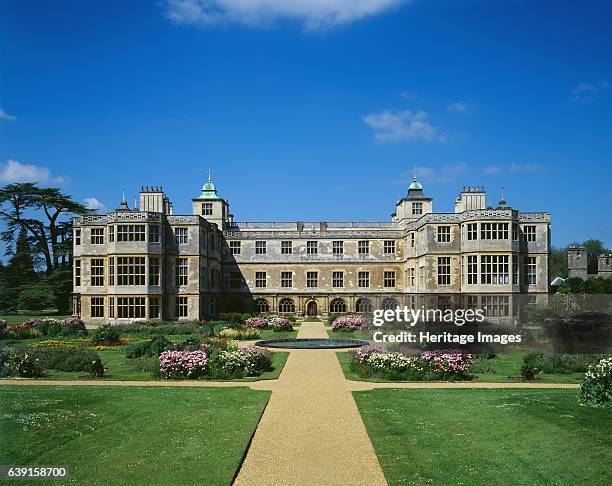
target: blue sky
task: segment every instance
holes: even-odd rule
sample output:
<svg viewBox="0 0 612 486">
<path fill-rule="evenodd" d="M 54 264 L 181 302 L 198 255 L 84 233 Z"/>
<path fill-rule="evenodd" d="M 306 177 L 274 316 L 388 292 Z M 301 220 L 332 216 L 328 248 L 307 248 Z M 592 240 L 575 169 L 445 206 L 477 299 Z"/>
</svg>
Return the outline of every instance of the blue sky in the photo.
<svg viewBox="0 0 612 486">
<path fill-rule="evenodd" d="M 291 0 L 56 1 L 4 0 L 0 6 L 0 184 L 32 178 L 46 185 L 59 184 L 65 192 L 111 209 L 118 205 L 123 187 L 131 202 L 141 185 L 163 185 L 179 213 L 190 212 L 190 198 L 197 196 L 210 167 L 221 196 L 228 198 L 237 220 L 388 220 L 397 196 L 405 193 L 414 163 L 427 193 L 434 198 L 434 211 L 452 211 L 454 197 L 462 185 L 485 185 L 496 204 L 503 185 L 509 205 L 522 210 L 551 212 L 553 245 L 597 237 L 612 247 L 612 4 L 608 2 L 332 0 Z"/>
</svg>

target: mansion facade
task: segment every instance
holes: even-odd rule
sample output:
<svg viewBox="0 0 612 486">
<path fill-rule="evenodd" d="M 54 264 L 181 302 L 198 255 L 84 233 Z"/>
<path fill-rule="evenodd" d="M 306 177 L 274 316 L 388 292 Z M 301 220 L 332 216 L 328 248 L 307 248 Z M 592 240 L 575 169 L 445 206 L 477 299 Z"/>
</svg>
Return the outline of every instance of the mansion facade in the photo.
<svg viewBox="0 0 612 486">
<path fill-rule="evenodd" d="M 161 187 L 142 187 L 138 208 L 130 209 L 124 200 L 116 210 L 104 215 L 90 215 L 74 218 L 74 310 L 87 322 L 121 322 L 141 319 L 190 320 L 213 318 L 221 312 L 254 310 L 301 315 L 324 315 L 348 312 L 368 313 L 375 309 L 401 306 L 439 308 L 482 308 L 492 320 L 513 319 L 522 303 L 545 299 L 549 290 L 550 215 L 543 212 L 523 212 L 512 208 L 502 199 L 495 208 L 486 205 L 486 194 L 483 187 L 464 187 L 457 197 L 453 213 L 433 213 L 433 202 L 415 176 L 404 197 L 399 199 L 389 222 L 235 222 L 226 199 L 220 198 L 210 176 L 200 195 L 192 200 L 192 215 L 174 215 L 171 202 Z"/>
</svg>

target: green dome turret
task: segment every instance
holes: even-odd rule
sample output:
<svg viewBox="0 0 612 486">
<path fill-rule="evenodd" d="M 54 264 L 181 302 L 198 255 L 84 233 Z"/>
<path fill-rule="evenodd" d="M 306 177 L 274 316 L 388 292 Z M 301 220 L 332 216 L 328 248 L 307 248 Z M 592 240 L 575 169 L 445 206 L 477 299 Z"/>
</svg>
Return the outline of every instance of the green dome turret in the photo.
<svg viewBox="0 0 612 486">
<path fill-rule="evenodd" d="M 211 173 L 209 169 L 208 180 L 202 187 L 202 191 L 199 197 L 201 199 L 214 199 L 218 198 L 217 193 L 215 186 L 212 181 L 211 177 Z"/>
<path fill-rule="evenodd" d="M 409 186 L 407 191 L 416 190 L 422 191 L 423 187 L 421 183 L 417 181 L 416 174 L 416 166 L 414 166 L 413 169 L 413 180 L 411 184 Z"/>
</svg>

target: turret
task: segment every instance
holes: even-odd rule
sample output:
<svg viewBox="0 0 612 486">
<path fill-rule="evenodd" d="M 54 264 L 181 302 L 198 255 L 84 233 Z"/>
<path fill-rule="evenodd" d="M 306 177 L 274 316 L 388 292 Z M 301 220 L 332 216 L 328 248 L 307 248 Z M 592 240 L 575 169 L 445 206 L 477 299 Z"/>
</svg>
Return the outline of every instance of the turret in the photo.
<svg viewBox="0 0 612 486">
<path fill-rule="evenodd" d="M 413 180 L 409 186 L 406 196 L 398 200 L 396 204 L 396 210 L 392 217 L 394 221 L 400 222 L 405 220 L 407 222 L 419 219 L 422 215 L 427 214 L 432 212 L 432 199 L 424 194 L 423 189 L 423 185 L 417 181 L 416 172 L 416 167 L 413 168 Z"/>
<path fill-rule="evenodd" d="M 201 216 L 208 221 L 217 225 L 219 229 L 224 229 L 229 219 L 229 205 L 227 201 L 219 197 L 215 186 L 212 180 L 211 172 L 209 169 L 208 176 L 208 181 L 202 186 L 202 190 L 200 196 L 192 199 L 192 214 Z"/>
</svg>

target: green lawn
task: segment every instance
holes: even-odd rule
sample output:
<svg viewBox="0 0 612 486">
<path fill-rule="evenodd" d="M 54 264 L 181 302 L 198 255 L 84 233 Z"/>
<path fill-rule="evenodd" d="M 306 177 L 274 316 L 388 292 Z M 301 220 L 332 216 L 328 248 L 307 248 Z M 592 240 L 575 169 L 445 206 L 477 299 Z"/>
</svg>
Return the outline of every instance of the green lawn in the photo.
<svg viewBox="0 0 612 486">
<path fill-rule="evenodd" d="M 273 329 L 264 329 L 260 331 L 261 336 L 255 340 L 279 339 L 293 338 L 297 337 L 298 330 L 283 332 L 274 332 Z"/>
<path fill-rule="evenodd" d="M 44 318 L 52 318 L 60 320 L 70 317 L 70 315 L 65 315 L 59 314 L 55 311 L 46 311 L 36 314 L 15 314 L 1 315 L 0 319 L 6 320 L 9 325 L 15 324 L 19 324 L 26 321 L 30 319 L 37 318 L 43 319 Z"/>
<path fill-rule="evenodd" d="M 388 483 L 392 485 L 403 484 L 447 485 L 452 484 L 485 485 L 568 485 L 573 484 L 612 485 L 612 411 L 579 406 L 577 402 L 577 390 L 459 390 L 439 390 L 379 389 L 365 392 L 354 392 L 354 396 Z"/>
<path fill-rule="evenodd" d="M 500 354 L 486 362 L 494 373 L 474 373 L 477 381 L 484 382 L 515 382 L 520 381 L 520 371 L 523 361 L 523 357 L 526 352 L 516 352 L 509 354 Z M 583 373 L 556 374 L 539 373 L 537 381 L 543 383 L 581 383 L 584 375 Z M 363 381 L 382 382 L 389 381 L 376 378 L 362 378 L 350 369 L 350 355 L 346 352 L 337 352 L 336 354 L 346 378 L 350 380 Z"/>
<path fill-rule="evenodd" d="M 168 388 L 25 386 L 0 386 L 2 409 L 0 416 L 0 464 L 65 465 L 69 466 L 70 480 L 61 484 L 108 484 L 115 485 L 185 484 L 230 485 L 271 393 L 240 388 Z M 50 480 L 47 484 L 59 484 Z"/>
</svg>

